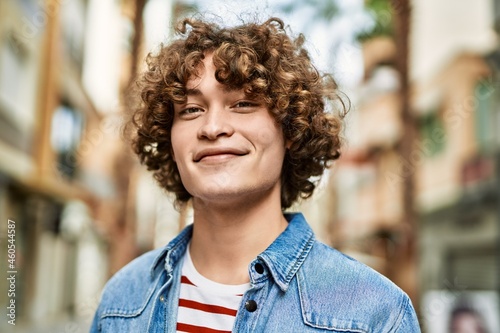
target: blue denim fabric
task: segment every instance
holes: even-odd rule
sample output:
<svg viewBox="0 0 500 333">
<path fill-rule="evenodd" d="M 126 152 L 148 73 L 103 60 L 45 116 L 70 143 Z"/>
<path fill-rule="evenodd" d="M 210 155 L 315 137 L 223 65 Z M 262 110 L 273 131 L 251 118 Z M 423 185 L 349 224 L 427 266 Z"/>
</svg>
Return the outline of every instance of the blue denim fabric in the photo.
<svg viewBox="0 0 500 333">
<path fill-rule="evenodd" d="M 371 332 L 384 333 L 388 332 L 407 333 L 420 332 L 416 315 L 408 296 L 390 281 L 370 268 L 317 241 L 302 214 L 285 214 L 289 224 L 287 229 L 262 253 L 249 264 L 251 288 L 245 293 L 232 332 L 242 333 L 247 332 L 317 332 Z M 192 233 L 192 226 L 189 226 L 164 248 L 149 252 L 133 261 L 112 277 L 105 288 L 91 328 L 91 332 L 147 332 L 151 333 L 175 332 L 182 260 Z M 245 305 L 250 299 L 257 303 L 256 311 L 248 312 Z M 259 267 L 260 275 L 254 266 L 259 263 L 264 267 L 264 271 Z"/>
</svg>

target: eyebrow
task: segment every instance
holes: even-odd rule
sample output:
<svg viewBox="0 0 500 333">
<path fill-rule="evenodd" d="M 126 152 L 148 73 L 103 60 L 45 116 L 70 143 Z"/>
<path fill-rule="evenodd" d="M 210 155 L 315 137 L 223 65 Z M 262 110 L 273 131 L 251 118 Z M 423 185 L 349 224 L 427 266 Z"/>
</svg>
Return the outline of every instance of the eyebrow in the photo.
<svg viewBox="0 0 500 333">
<path fill-rule="evenodd" d="M 195 89 L 187 89 L 186 91 L 186 95 L 199 96 L 203 95 L 201 91 L 199 89 L 193 88 Z"/>
<path fill-rule="evenodd" d="M 186 89 L 186 96 L 202 96 L 203 94 L 200 89 L 194 88 L 190 88 L 192 89 Z M 240 90 L 236 88 L 231 88 L 225 85 L 223 87 L 224 92 L 228 93 L 236 91 Z"/>
</svg>

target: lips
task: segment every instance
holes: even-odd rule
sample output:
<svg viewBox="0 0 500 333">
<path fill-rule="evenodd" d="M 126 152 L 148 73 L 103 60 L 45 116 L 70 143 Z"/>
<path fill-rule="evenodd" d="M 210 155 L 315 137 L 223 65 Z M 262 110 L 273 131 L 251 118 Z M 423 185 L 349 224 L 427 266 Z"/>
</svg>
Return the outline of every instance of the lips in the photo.
<svg viewBox="0 0 500 333">
<path fill-rule="evenodd" d="M 221 147 L 217 148 L 211 148 L 203 149 L 199 151 L 195 154 L 193 158 L 194 162 L 199 162 L 206 158 L 211 158 L 211 157 L 215 158 L 219 157 L 224 158 L 222 157 L 230 155 L 237 156 L 242 156 L 248 154 L 248 151 L 243 149 L 226 147 Z"/>
</svg>

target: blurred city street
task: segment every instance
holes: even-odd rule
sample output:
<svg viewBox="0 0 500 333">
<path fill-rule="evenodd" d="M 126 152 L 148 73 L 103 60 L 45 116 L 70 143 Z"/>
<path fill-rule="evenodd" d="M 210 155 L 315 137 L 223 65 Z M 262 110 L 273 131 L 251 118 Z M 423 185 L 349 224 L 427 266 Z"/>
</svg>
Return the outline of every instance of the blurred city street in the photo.
<svg viewBox="0 0 500 333">
<path fill-rule="evenodd" d="M 284 0 L 234 1 L 237 6 L 219 1 L 185 0 L 1 0 L 0 9 L 0 267 L 3 277 L 0 281 L 0 332 L 73 333 L 88 332 L 104 284 L 115 272 L 142 253 L 163 246 L 193 219 L 188 206 L 176 211 L 171 200 L 138 161 L 121 132 L 131 106 L 127 98 L 138 74 L 144 69 L 147 54 L 172 37 L 174 23 L 186 16 L 204 15 L 222 24 L 233 24 L 250 19 L 282 18 L 294 35 L 305 34 L 306 45 L 319 69 L 333 75 L 350 110 L 345 119 L 345 143 L 341 159 L 324 175 L 314 196 L 291 209 L 304 212 L 320 240 L 368 265 L 388 277 L 408 293 L 418 313 L 424 333 L 451 333 L 459 314 L 469 311 L 486 333 L 500 332 L 500 0 Z"/>
</svg>

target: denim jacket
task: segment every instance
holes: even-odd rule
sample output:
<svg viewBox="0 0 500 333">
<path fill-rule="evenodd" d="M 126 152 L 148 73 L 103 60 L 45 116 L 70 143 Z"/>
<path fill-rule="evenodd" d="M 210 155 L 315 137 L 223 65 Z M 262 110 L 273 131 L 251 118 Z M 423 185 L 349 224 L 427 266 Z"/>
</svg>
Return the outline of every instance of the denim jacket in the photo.
<svg viewBox="0 0 500 333">
<path fill-rule="evenodd" d="M 244 295 L 234 323 L 233 332 L 243 333 L 268 332 L 292 333 L 305 332 L 357 332 L 384 333 L 388 332 L 407 333 L 420 332 L 417 318 L 409 297 L 389 280 L 365 265 L 317 241 L 302 214 L 285 214 L 289 224 L 285 231 L 263 252 L 249 264 L 251 287 Z M 164 248 L 149 252 L 130 263 L 111 278 L 105 288 L 91 328 L 91 332 L 145 332 L 152 333 L 175 332 L 182 260 L 192 234 L 192 226 L 188 226 Z"/>
</svg>

